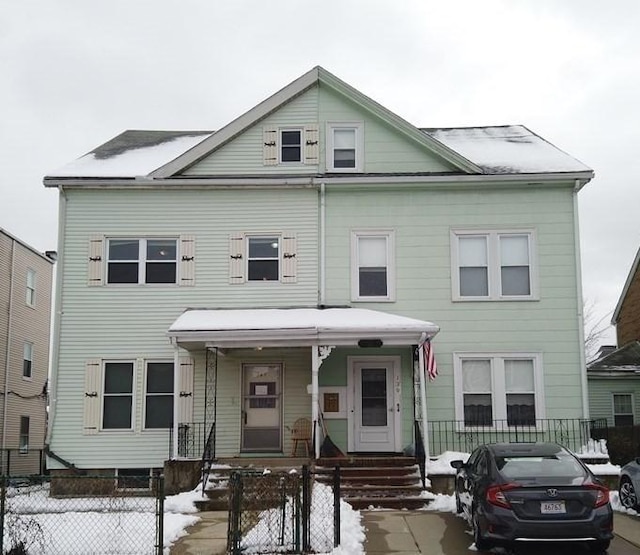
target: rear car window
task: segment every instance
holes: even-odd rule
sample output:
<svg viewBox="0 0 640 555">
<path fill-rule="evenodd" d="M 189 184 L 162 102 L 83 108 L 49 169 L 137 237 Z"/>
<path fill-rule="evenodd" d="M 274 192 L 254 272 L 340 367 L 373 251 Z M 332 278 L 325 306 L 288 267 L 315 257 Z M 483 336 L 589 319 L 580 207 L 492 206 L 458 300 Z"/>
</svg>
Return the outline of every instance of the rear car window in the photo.
<svg viewBox="0 0 640 555">
<path fill-rule="evenodd" d="M 504 456 L 496 458 L 497 467 L 504 476 L 510 479 L 523 479 L 527 478 L 532 479 L 546 477 L 587 477 L 587 473 L 582 465 L 574 458 L 570 455 L 561 453 L 557 453 L 551 456 Z"/>
</svg>

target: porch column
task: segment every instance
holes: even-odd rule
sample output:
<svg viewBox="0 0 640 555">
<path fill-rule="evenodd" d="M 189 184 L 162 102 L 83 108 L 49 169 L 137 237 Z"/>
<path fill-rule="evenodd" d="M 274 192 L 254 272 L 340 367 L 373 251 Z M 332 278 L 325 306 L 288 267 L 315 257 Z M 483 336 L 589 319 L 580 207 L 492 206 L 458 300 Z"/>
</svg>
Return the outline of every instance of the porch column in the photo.
<svg viewBox="0 0 640 555">
<path fill-rule="evenodd" d="M 429 461 L 430 453 L 429 449 L 428 426 L 427 414 L 426 393 L 425 365 L 423 344 L 421 343 L 418 348 L 419 374 L 420 400 L 422 427 L 422 436 L 425 455 L 425 470 Z"/>
<path fill-rule="evenodd" d="M 179 348 L 177 344 L 174 344 L 174 369 L 173 392 L 173 426 L 172 449 L 172 459 L 178 459 L 179 427 L 179 402 L 180 380 L 180 374 L 181 368 L 180 361 Z"/>
<path fill-rule="evenodd" d="M 312 359 L 312 380 L 311 385 L 312 415 L 312 419 L 314 443 L 313 447 L 315 459 L 319 458 L 320 446 L 320 434 L 318 418 L 319 414 L 319 391 L 318 378 L 320 363 L 318 346 L 313 344 L 311 357 Z"/>
</svg>

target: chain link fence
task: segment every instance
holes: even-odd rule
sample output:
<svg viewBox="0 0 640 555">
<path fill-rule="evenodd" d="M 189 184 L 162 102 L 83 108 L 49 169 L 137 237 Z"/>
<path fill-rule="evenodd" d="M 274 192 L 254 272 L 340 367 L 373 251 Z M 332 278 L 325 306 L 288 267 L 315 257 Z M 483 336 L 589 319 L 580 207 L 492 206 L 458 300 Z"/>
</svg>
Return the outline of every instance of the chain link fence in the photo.
<svg viewBox="0 0 640 555">
<path fill-rule="evenodd" d="M 246 554 L 294 553 L 327 553 L 340 544 L 340 512 L 339 469 L 335 470 L 333 488 L 312 481 L 312 472 L 304 465 L 302 473 L 290 472 L 263 473 L 247 470 L 232 471 L 229 482 L 230 501 L 227 551 L 233 555 Z"/>
<path fill-rule="evenodd" d="M 0 476 L 0 543 L 3 553 L 14 555 L 39 555 L 122 554 L 162 554 L 164 496 L 162 476 L 127 476 L 126 480 L 113 476 L 10 476 Z"/>
</svg>

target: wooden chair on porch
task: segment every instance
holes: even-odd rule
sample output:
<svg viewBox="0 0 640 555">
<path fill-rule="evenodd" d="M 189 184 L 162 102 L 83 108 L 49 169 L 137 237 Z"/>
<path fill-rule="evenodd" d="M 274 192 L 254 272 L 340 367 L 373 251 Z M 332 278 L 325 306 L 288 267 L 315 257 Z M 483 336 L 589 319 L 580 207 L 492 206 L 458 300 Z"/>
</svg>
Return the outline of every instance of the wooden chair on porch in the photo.
<svg viewBox="0 0 640 555">
<path fill-rule="evenodd" d="M 294 423 L 291 429 L 292 449 L 291 457 L 295 457 L 297 453 L 299 443 L 302 442 L 304 446 L 306 457 L 310 457 L 311 445 L 311 423 L 309 419 L 305 418 L 299 418 Z"/>
</svg>

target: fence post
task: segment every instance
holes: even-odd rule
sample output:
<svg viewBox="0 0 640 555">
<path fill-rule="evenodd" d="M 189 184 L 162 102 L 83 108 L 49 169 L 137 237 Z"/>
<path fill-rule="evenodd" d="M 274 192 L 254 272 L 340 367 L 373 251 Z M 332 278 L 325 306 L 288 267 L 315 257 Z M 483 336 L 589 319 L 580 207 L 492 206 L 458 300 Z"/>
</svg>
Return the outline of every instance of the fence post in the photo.
<svg viewBox="0 0 640 555">
<path fill-rule="evenodd" d="M 164 520 L 164 502 L 165 498 L 164 487 L 164 476 L 157 476 L 156 491 L 157 496 L 156 501 L 157 513 L 156 511 L 157 525 L 156 524 L 157 532 L 157 555 L 162 555 L 163 553 Z"/>
<path fill-rule="evenodd" d="M 306 553 L 310 551 L 310 476 L 310 471 L 308 465 L 303 465 L 302 470 L 302 548 L 303 553 Z"/>
<path fill-rule="evenodd" d="M 3 473 L 0 477 L 0 553 L 4 553 L 4 529 L 6 494 L 6 477 Z"/>
<path fill-rule="evenodd" d="M 341 541 L 340 534 L 340 467 L 338 464 L 334 470 L 333 482 L 334 504 L 334 547 L 339 546 Z"/>
</svg>

